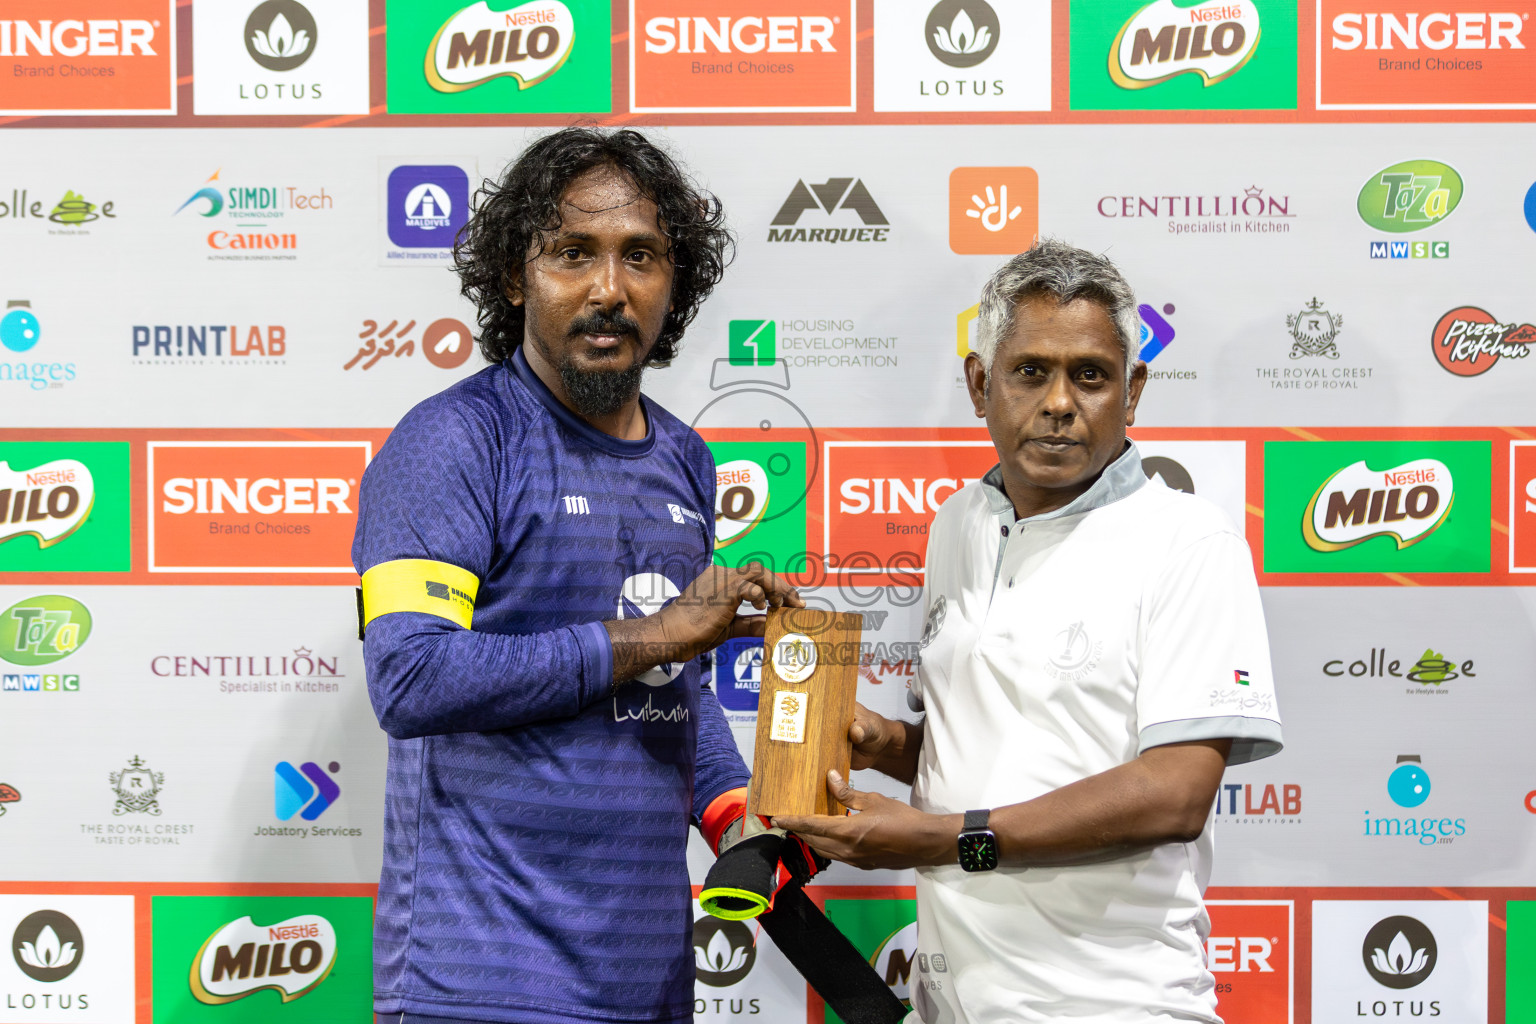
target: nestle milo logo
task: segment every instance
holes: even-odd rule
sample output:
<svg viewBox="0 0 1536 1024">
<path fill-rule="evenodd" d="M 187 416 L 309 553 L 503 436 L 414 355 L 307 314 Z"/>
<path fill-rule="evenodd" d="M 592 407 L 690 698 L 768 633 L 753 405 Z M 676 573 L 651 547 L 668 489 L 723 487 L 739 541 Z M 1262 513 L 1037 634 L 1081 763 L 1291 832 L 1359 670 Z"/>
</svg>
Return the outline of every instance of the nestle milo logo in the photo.
<svg viewBox="0 0 1536 1024">
<path fill-rule="evenodd" d="M 92 624 L 91 615 L 84 605 L 72 598 L 60 595 L 41 595 L 18 602 L 0 614 L 0 658 L 17 665 L 33 666 L 47 664 L 63 659 L 78 649 L 90 635 Z"/>
<path fill-rule="evenodd" d="M 1365 461 L 1356 462 L 1329 476 L 1312 496 L 1303 516 L 1302 529 L 1307 545 L 1317 551 L 1339 551 L 1378 536 L 1392 537 L 1399 550 L 1424 540 L 1445 522 L 1454 500 L 1453 480 L 1448 466 L 1437 460 L 1424 457 L 1387 470 L 1371 470 Z"/>
<path fill-rule="evenodd" d="M 1458 172 L 1446 164 L 1429 160 L 1413 160 L 1392 165 L 1371 176 L 1361 189 L 1357 201 L 1358 214 L 1366 224 L 1378 230 L 1395 233 L 1415 232 L 1436 225 L 1450 215 L 1460 203 L 1463 195 L 1463 181 Z"/>
<path fill-rule="evenodd" d="M 1108 71 L 1113 81 L 1124 89 L 1147 88 L 1182 74 L 1197 74 L 1207 87 L 1234 75 L 1254 56 L 1260 39 L 1259 11 L 1252 0 L 1213 0 L 1193 4 L 1171 0 L 1156 0 L 1137 11 L 1122 27 L 1110 47 Z"/>
</svg>

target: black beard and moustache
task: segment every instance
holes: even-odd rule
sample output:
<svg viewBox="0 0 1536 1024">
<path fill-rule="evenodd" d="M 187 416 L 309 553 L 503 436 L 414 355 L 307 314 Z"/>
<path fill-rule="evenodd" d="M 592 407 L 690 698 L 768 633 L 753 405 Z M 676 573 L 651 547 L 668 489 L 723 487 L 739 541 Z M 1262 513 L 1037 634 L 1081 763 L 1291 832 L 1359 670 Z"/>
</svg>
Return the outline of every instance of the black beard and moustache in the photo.
<svg viewBox="0 0 1536 1024">
<path fill-rule="evenodd" d="M 614 414 L 638 396 L 644 367 L 643 362 L 623 370 L 584 370 L 577 366 L 568 354 L 557 366 L 565 391 L 578 412 L 586 418 L 598 418 Z M 572 337 L 588 334 L 626 335 L 638 339 L 639 325 L 621 313 L 592 313 L 574 320 L 569 331 Z"/>
</svg>

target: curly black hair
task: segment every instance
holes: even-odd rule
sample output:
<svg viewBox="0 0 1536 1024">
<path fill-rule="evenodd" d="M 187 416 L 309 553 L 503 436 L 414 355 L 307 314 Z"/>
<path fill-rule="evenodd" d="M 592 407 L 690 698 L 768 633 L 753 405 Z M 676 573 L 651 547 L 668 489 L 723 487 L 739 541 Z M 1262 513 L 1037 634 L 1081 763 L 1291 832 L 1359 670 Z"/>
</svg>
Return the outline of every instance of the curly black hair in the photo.
<svg viewBox="0 0 1536 1024">
<path fill-rule="evenodd" d="M 501 362 L 524 341 L 525 308 L 508 300 L 507 289 L 520 279 L 525 264 L 544 246 L 546 235 L 560 229 L 560 199 L 574 180 L 596 167 L 609 166 L 626 173 L 641 194 L 658 205 L 658 225 L 667 237 L 673 269 L 672 306 L 646 364 L 661 367 L 676 357 L 682 336 L 734 256 L 734 240 L 726 227 L 722 203 L 690 179 L 675 161 L 637 131 L 571 127 L 547 135 L 530 146 L 506 171 L 499 184 L 488 179 L 475 195 L 475 212 L 458 234 L 453 253 L 462 293 L 477 305 L 481 352 L 489 362 Z"/>
</svg>

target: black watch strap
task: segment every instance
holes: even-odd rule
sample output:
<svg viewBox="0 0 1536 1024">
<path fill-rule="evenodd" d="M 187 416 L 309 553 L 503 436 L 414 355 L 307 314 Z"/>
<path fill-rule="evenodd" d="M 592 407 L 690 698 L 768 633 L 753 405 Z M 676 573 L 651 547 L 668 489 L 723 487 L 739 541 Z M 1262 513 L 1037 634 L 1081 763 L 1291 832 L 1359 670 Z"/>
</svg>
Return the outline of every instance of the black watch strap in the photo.
<svg viewBox="0 0 1536 1024">
<path fill-rule="evenodd" d="M 985 809 L 969 810 L 964 813 L 962 830 L 982 829 L 986 828 L 989 820 L 990 810 Z"/>
</svg>

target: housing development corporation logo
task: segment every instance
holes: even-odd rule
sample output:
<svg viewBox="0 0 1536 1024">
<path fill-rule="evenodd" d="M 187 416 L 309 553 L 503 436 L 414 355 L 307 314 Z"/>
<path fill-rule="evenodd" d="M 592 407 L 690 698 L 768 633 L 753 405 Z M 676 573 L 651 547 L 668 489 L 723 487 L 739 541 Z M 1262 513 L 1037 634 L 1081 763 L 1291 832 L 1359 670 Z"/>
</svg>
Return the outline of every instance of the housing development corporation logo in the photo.
<svg viewBox="0 0 1536 1024">
<path fill-rule="evenodd" d="M 1259 0 L 1071 0 L 1071 105 L 1073 109 L 1294 109 L 1296 105 L 1297 5 Z"/>
<path fill-rule="evenodd" d="M 889 221 L 861 179 L 848 177 L 833 177 L 822 183 L 807 185 L 803 179 L 797 181 L 771 222 L 767 238 L 768 242 L 886 242 L 889 235 Z M 823 213 L 839 224 L 847 224 L 851 217 L 837 214 L 854 214 L 862 227 L 835 226 L 806 228 L 800 225 L 801 217 L 809 212 L 818 221 Z"/>
<path fill-rule="evenodd" d="M 123 0 L 106 5 L 54 0 L 7 0 L 0 23 L 0 55 L 7 67 L 0 86 L 0 114 L 160 114 L 176 112 L 173 61 L 177 4 L 172 0 Z"/>
<path fill-rule="evenodd" d="M 1318 76 L 1319 109 L 1482 109 L 1529 107 L 1536 103 L 1536 73 L 1527 53 L 1527 13 L 1521 8 L 1493 10 L 1483 0 L 1439 0 L 1417 3 L 1362 3 L 1357 0 L 1322 0 L 1318 5 L 1320 31 Z"/>
<path fill-rule="evenodd" d="M 332 761 L 323 770 L 316 762 L 307 761 L 298 767 L 286 761 L 279 761 L 274 768 L 274 814 L 280 821 L 288 821 L 297 814 L 303 821 L 313 821 L 319 817 L 339 798 L 341 791 L 333 777 L 341 768 L 339 763 Z"/>
<path fill-rule="evenodd" d="M 1447 311 L 1436 324 L 1431 339 L 1434 354 L 1441 367 L 1451 374 L 1462 377 L 1477 376 L 1490 370 L 1502 358 L 1523 359 L 1530 354 L 1532 342 L 1536 342 L 1536 326 L 1516 321 L 1502 322 L 1486 310 L 1473 306 L 1463 306 Z"/>
</svg>

